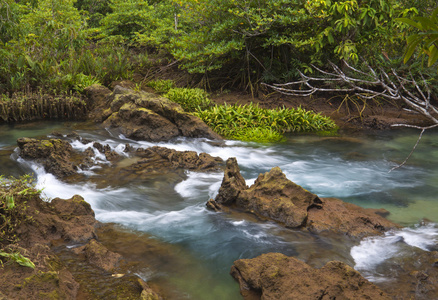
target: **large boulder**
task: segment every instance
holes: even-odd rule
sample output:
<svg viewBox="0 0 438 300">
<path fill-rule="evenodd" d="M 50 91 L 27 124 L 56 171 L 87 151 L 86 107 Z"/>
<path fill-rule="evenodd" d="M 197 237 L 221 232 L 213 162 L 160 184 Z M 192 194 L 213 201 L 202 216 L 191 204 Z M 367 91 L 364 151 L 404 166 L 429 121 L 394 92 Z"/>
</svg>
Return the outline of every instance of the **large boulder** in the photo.
<svg viewBox="0 0 438 300">
<path fill-rule="evenodd" d="M 344 263 L 337 261 L 328 262 L 325 266 L 320 269 L 315 269 L 303 262 L 295 258 L 286 256 L 279 253 L 268 253 L 252 259 L 242 259 L 235 261 L 231 269 L 231 274 L 239 283 L 242 296 L 246 299 L 282 299 L 286 300 L 291 299 L 359 299 L 388 300 L 392 298 L 378 288 L 360 275 L 360 273 Z"/>
<path fill-rule="evenodd" d="M 222 139 L 219 135 L 214 132 L 203 122 L 199 118 L 184 111 L 179 104 L 175 103 L 164 97 L 159 96 L 155 94 L 142 91 L 136 91 L 119 86 L 115 86 L 113 93 L 106 96 L 106 110 L 93 111 L 91 114 L 96 121 L 103 122 L 104 126 L 118 130 L 127 137 L 137 140 L 156 141 L 162 141 L 169 140 L 178 136 L 193 137 L 202 137 L 212 139 Z"/>
<path fill-rule="evenodd" d="M 320 233 L 326 231 L 335 232 L 359 238 L 364 236 L 380 234 L 390 229 L 400 227 L 397 225 L 382 216 L 389 213 L 385 210 L 365 209 L 353 204 L 347 203 L 335 198 L 321 198 L 288 180 L 280 168 L 276 167 L 264 174 L 260 174 L 256 181 L 251 187 L 247 187 L 244 179 L 241 175 L 235 158 L 229 158 L 226 163 L 225 174 L 217 197 L 207 203 L 208 207 L 218 211 L 224 206 L 246 211 L 254 214 L 260 218 L 275 221 L 289 228 L 304 228 L 315 233 Z"/>
<path fill-rule="evenodd" d="M 36 140 L 36 139 L 23 137 L 17 140 L 17 144 L 20 149 L 20 156 L 25 159 L 31 159 L 43 165 L 46 171 L 60 177 L 64 177 L 72 175 L 77 172 L 77 166 L 70 160 L 73 150 L 72 146 L 66 141 L 59 139 Z"/>
<path fill-rule="evenodd" d="M 85 242 L 96 237 L 95 226 L 97 222 L 94 216 L 94 212 L 89 204 L 80 195 L 76 195 L 69 199 L 54 198 L 50 203 L 42 201 L 37 197 L 32 198 L 28 200 L 28 205 L 34 209 L 26 212 L 35 221 L 32 223 L 24 223 L 18 228 L 18 233 L 21 237 L 21 243 L 27 247 L 36 243 L 49 244 L 51 241 L 56 240 L 73 243 Z"/>
</svg>

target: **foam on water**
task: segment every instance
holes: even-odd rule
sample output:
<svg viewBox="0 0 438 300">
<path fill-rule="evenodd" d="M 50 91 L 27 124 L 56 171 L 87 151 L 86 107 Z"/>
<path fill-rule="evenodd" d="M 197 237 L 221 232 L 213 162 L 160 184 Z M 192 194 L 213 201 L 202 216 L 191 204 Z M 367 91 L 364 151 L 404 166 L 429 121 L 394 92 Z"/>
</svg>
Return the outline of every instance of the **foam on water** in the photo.
<svg viewBox="0 0 438 300">
<path fill-rule="evenodd" d="M 428 251 L 437 245 L 438 241 L 438 228 L 437 224 L 430 223 L 425 225 L 419 225 L 413 228 L 408 227 L 400 230 L 392 231 L 388 232 L 383 236 L 370 237 L 366 238 L 357 246 L 352 247 L 350 253 L 354 260 L 356 269 L 367 274 L 370 280 L 375 280 L 379 277 L 376 273 L 376 267 L 389 259 L 403 254 L 402 248 L 407 246 L 419 248 L 423 250 Z"/>
<path fill-rule="evenodd" d="M 188 178 L 175 186 L 175 191 L 183 197 L 187 199 L 198 199 L 206 194 L 206 190 L 208 193 L 208 197 L 213 198 L 215 197 L 220 186 L 223 176 L 223 172 L 217 173 L 208 173 L 188 172 L 187 174 Z"/>
</svg>

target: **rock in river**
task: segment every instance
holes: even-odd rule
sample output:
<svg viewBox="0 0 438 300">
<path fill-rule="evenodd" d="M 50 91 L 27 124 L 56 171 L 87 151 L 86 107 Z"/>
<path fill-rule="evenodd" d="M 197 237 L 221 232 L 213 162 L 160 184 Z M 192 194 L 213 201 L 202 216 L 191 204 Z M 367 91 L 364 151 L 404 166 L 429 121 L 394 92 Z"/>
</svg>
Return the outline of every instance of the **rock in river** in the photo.
<svg viewBox="0 0 438 300">
<path fill-rule="evenodd" d="M 377 235 L 394 228 L 401 227 L 382 216 L 389 213 L 385 210 L 367 209 L 333 198 L 321 198 L 287 179 L 279 167 L 275 167 L 268 172 L 260 175 L 251 187 L 247 187 L 244 179 L 241 174 L 235 158 L 227 159 L 225 174 L 217 197 L 207 203 L 208 207 L 218 211 L 225 206 L 252 213 L 262 219 L 272 220 L 289 228 L 302 228 L 314 233 L 329 231 L 348 235 L 352 237 L 359 238 L 370 235 Z"/>
<path fill-rule="evenodd" d="M 112 94 L 105 94 L 105 105 L 101 105 L 94 111 L 90 114 L 98 122 L 102 121 L 104 126 L 111 128 L 116 129 L 129 138 L 136 140 L 157 141 L 162 141 L 169 140 L 178 136 L 191 137 L 202 137 L 212 139 L 221 139 L 221 137 L 210 129 L 201 119 L 184 111 L 179 104 L 175 103 L 164 97 L 155 94 L 142 91 L 136 91 L 119 86 L 116 86 Z M 93 88 L 86 91 L 90 97 L 93 97 Z M 100 91 L 95 86 L 97 94 Z"/>
<path fill-rule="evenodd" d="M 325 266 L 320 269 L 315 269 L 303 262 L 295 258 L 286 256 L 279 253 L 267 253 L 252 259 L 242 259 L 235 261 L 231 269 L 231 275 L 239 282 L 242 296 L 246 299 L 282 299 L 286 300 L 293 299 L 361 299 L 386 300 L 393 299 L 384 292 L 364 278 L 355 270 L 344 263 L 337 261 L 328 262 Z"/>
</svg>

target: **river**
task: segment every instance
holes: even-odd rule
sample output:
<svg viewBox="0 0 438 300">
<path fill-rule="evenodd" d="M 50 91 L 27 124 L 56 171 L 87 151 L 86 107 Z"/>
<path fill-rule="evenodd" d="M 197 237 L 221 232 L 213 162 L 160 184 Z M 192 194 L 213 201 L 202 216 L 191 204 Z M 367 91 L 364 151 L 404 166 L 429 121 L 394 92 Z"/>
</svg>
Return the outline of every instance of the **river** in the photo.
<svg viewBox="0 0 438 300">
<path fill-rule="evenodd" d="M 267 252 L 278 252 L 297 257 L 316 267 L 320 267 L 330 260 L 341 260 L 353 266 L 369 279 L 377 283 L 392 280 L 393 275 L 378 268 L 384 261 L 403 253 L 400 247 L 417 247 L 427 251 L 436 250 L 438 242 L 438 163 L 438 131 L 427 131 L 405 167 L 388 172 L 409 154 L 418 136 L 418 131 L 408 129 L 362 133 L 345 133 L 338 137 L 323 137 L 312 135 L 290 135 L 286 142 L 278 144 L 263 144 L 228 141 L 222 146 L 203 139 L 177 139 L 171 142 L 155 143 L 133 141 L 89 124 L 46 122 L 0 126 L 0 174 L 17 176 L 29 172 L 35 173 L 38 188 L 44 188 L 44 196 L 48 199 L 56 197 L 67 198 L 80 193 L 92 206 L 99 221 L 114 224 L 115 234 L 103 236 L 104 243 L 138 263 L 130 270 L 143 279 L 161 287 L 168 299 L 241 299 L 238 286 L 228 273 L 233 261 L 242 258 L 251 258 Z M 218 156 L 225 160 L 229 157 L 235 157 L 249 186 L 260 173 L 269 171 L 272 167 L 279 166 L 289 179 L 321 197 L 334 197 L 365 207 L 384 208 L 390 211 L 389 219 L 406 227 L 402 230 L 391 232 L 382 237 L 365 239 L 359 243 L 338 237 L 313 235 L 297 230 L 288 230 L 269 222 L 260 222 L 247 215 L 216 213 L 206 210 L 205 202 L 216 195 L 223 177 L 223 172 L 209 173 L 187 172 L 186 179 L 177 182 L 162 176 L 150 180 L 120 185 L 115 181 L 102 188 L 90 183 L 67 184 L 60 181 L 37 165 L 17 157 L 16 139 L 20 137 L 44 137 L 55 131 L 66 134 L 74 131 L 81 136 L 110 146 L 121 155 L 125 144 L 130 143 L 134 148 L 158 145 L 178 150 L 192 150 Z M 73 148 L 83 151 L 88 146 L 73 141 Z M 87 176 L 94 176 L 92 171 Z"/>
</svg>

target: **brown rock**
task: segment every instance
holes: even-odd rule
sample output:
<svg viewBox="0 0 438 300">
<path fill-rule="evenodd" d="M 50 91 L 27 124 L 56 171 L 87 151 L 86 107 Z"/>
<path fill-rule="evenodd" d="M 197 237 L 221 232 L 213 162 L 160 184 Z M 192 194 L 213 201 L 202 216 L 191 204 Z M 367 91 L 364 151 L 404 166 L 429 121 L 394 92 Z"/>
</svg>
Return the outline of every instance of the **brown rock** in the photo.
<svg viewBox="0 0 438 300">
<path fill-rule="evenodd" d="M 156 146 L 146 149 L 153 152 L 170 162 L 172 168 L 181 168 L 191 170 L 206 170 L 217 169 L 219 165 L 223 164 L 223 160 L 218 157 L 213 157 L 206 153 L 200 153 L 199 155 L 194 151 L 179 151 L 163 147 Z"/>
<path fill-rule="evenodd" d="M 97 222 L 94 217 L 94 213 L 89 204 L 80 196 L 76 195 L 69 199 L 65 200 L 57 198 L 50 203 L 42 201 L 37 197 L 29 198 L 28 205 L 33 208 L 27 212 L 34 222 L 24 224 L 18 229 L 18 233 L 21 237 L 21 243 L 25 246 L 29 246 L 35 243 L 49 244 L 53 240 L 62 240 L 68 242 L 83 242 L 96 237 L 95 226 Z"/>
<path fill-rule="evenodd" d="M 76 299 L 79 287 L 79 285 L 75 280 L 70 272 L 66 269 L 48 246 L 36 243 L 26 248 L 18 247 L 15 243 L 6 247 L 5 251 L 10 252 L 20 253 L 31 260 L 35 264 L 35 269 L 27 267 L 21 266 L 15 263 L 4 263 L 0 269 L 0 299 Z"/>
<path fill-rule="evenodd" d="M 126 103 L 120 108 L 118 112 L 113 113 L 103 124 L 104 126 L 113 127 L 118 127 L 123 134 L 130 138 L 137 140 L 159 141 L 168 140 L 176 137 L 180 134 L 177 126 L 167 119 L 151 110 L 135 106 L 133 103 Z"/>
<path fill-rule="evenodd" d="M 84 254 L 88 262 L 93 265 L 105 271 L 110 272 L 114 271 L 118 265 L 118 264 L 122 257 L 120 254 L 110 251 L 104 246 L 98 242 L 94 239 L 92 239 L 84 246 L 74 249 L 75 254 Z"/>
<path fill-rule="evenodd" d="M 51 173 L 59 177 L 63 177 L 76 174 L 77 167 L 70 160 L 73 150 L 72 146 L 66 141 L 59 139 L 39 140 L 27 138 L 18 138 L 17 143 L 20 149 L 20 156 L 26 159 L 31 159 L 43 165 L 46 171 Z"/>
<path fill-rule="evenodd" d="M 105 87 L 98 84 L 94 84 L 84 89 L 84 92 L 88 99 L 87 104 L 89 107 L 90 112 L 88 116 L 90 120 L 97 122 L 102 122 L 103 113 L 106 108 L 107 101 L 106 100 L 107 97 L 112 91 Z"/>
<path fill-rule="evenodd" d="M 309 207 L 318 206 L 321 204 L 321 200 L 315 195 L 302 188 L 286 178 L 279 167 L 275 167 L 269 172 L 264 174 L 260 174 L 254 184 L 248 189 L 241 191 L 236 202 L 237 206 L 242 207 L 250 211 L 254 211 L 259 215 L 283 224 L 287 227 L 293 228 L 305 226 L 307 218 L 307 211 Z"/>
<path fill-rule="evenodd" d="M 218 194 L 215 200 L 218 204 L 229 205 L 234 205 L 236 202 L 241 191 L 248 188 L 246 184 L 245 180 L 240 173 L 236 158 L 229 158 L 226 162 L 226 168 L 224 172 L 224 177 Z"/>
<path fill-rule="evenodd" d="M 381 216 L 385 215 L 390 213 L 380 209 L 365 209 L 353 204 L 344 202 L 342 200 L 334 198 L 323 198 L 320 207 L 310 207 L 308 210 L 308 217 L 306 226 L 311 232 L 318 233 L 325 231 L 336 231 L 340 233 L 344 233 L 350 236 L 357 237 L 361 237 L 369 235 L 378 235 L 390 229 L 401 227 Z"/>
<path fill-rule="evenodd" d="M 351 267 L 341 262 L 335 261 L 330 262 L 320 269 L 315 269 L 293 257 L 288 257 L 282 254 L 276 253 L 268 253 L 252 259 L 242 259 L 235 261 L 231 269 L 231 274 L 239 283 L 242 296 L 246 299 L 345 299 L 371 299 L 375 300 L 380 299 L 392 299 L 388 295 L 364 278 L 356 271 Z"/>
<path fill-rule="evenodd" d="M 176 182 L 187 177 L 184 170 L 199 171 L 213 171 L 221 169 L 223 165 L 223 160 L 205 153 L 198 154 L 193 151 L 179 151 L 162 147 L 155 146 L 146 149 L 140 148 L 130 153 L 132 157 L 121 161 L 110 167 L 104 167 L 94 172 L 105 175 L 105 179 L 109 181 L 113 180 L 117 180 L 118 184 L 135 180 L 147 180 L 164 174 L 168 174 L 167 181 L 173 177 Z"/>
<path fill-rule="evenodd" d="M 252 213 L 263 219 L 273 220 L 290 228 L 305 228 L 312 232 L 319 233 L 325 231 L 330 231 L 348 235 L 354 237 L 362 237 L 368 235 L 380 234 L 390 229 L 401 227 L 381 216 L 389 212 L 382 210 L 367 209 L 332 198 L 320 198 L 287 179 L 280 169 L 276 167 L 264 174 L 260 174 L 254 184 L 249 189 L 240 173 L 236 158 L 229 158 L 227 162 L 223 181 L 215 200 L 210 200 L 208 207 L 216 211 L 223 206 L 229 206 Z"/>
<path fill-rule="evenodd" d="M 95 118 L 104 121 L 102 125 L 112 128 L 116 128 L 123 134 L 130 138 L 138 140 L 159 141 L 168 140 L 180 135 L 188 137 L 204 137 L 212 139 L 222 139 L 215 133 L 203 122 L 197 117 L 185 112 L 179 105 L 163 97 L 142 91 L 134 91 L 120 86 L 116 86 L 113 93 L 107 96 L 106 100 L 106 105 L 108 109 L 92 113 L 92 115 L 101 114 Z"/>
</svg>

